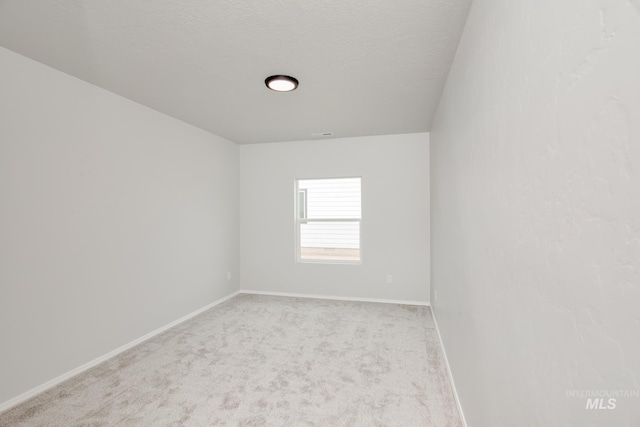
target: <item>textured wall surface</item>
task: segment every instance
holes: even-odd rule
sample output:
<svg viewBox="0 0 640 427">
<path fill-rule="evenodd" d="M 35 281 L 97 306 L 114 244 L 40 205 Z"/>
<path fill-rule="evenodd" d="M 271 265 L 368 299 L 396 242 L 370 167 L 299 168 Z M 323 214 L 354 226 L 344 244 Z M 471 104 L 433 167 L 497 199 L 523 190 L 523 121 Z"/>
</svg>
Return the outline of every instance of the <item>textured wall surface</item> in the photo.
<svg viewBox="0 0 640 427">
<path fill-rule="evenodd" d="M 329 140 L 246 145 L 240 146 L 241 184 L 241 288 L 251 290 L 350 297 L 419 301 L 426 302 L 429 297 L 429 242 L 428 153 L 429 135 L 424 133 Z M 362 177 L 362 265 L 295 263 L 294 181 L 301 178 Z M 393 283 L 387 284 L 387 274 L 393 275 Z"/>
<path fill-rule="evenodd" d="M 0 285 L 0 403 L 55 378 L 235 291 L 238 285 L 238 149 L 235 144 L 69 76 L 0 47 Z M 227 271 L 232 271 L 234 280 L 227 280 Z"/>
<path fill-rule="evenodd" d="M 640 339 L 640 2 L 619 0 L 515 1 L 474 1 L 431 133 L 432 231 L 432 299 L 465 415 L 470 426 L 640 426 Z M 571 396 L 574 391 L 629 390 L 632 397 L 618 398 L 615 409 L 586 409 L 587 398 Z"/>
</svg>

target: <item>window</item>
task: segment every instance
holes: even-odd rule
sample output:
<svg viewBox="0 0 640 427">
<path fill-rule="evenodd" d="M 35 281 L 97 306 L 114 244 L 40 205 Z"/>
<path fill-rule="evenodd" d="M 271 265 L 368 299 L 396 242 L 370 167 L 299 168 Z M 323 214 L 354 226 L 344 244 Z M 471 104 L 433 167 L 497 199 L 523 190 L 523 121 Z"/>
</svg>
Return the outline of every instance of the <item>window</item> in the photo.
<svg viewBox="0 0 640 427">
<path fill-rule="evenodd" d="M 300 179 L 296 181 L 296 257 L 298 262 L 359 263 L 361 259 L 360 235 L 361 229 L 361 177 L 353 178 L 318 179 Z"/>
</svg>

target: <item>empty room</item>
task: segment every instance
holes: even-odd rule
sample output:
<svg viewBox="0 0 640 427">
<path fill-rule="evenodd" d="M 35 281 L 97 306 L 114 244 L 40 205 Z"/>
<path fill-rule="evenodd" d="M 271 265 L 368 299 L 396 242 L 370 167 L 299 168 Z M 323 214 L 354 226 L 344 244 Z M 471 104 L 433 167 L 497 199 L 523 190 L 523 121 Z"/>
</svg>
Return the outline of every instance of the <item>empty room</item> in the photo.
<svg viewBox="0 0 640 427">
<path fill-rule="evenodd" d="M 399 0 L 309 1 L 155 0 L 0 0 L 0 426 L 165 426 L 640 427 L 640 0 Z"/>
</svg>

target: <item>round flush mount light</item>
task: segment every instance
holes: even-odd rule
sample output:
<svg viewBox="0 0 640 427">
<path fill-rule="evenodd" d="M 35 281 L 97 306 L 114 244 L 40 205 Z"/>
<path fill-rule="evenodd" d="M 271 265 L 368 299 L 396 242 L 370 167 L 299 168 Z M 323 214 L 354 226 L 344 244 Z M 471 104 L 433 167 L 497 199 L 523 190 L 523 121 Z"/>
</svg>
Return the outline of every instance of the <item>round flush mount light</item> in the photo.
<svg viewBox="0 0 640 427">
<path fill-rule="evenodd" d="M 275 91 L 280 92 L 287 92 L 295 90 L 298 86 L 298 80 L 294 77 L 283 75 L 274 75 L 265 79 L 265 83 L 268 88 Z"/>
</svg>

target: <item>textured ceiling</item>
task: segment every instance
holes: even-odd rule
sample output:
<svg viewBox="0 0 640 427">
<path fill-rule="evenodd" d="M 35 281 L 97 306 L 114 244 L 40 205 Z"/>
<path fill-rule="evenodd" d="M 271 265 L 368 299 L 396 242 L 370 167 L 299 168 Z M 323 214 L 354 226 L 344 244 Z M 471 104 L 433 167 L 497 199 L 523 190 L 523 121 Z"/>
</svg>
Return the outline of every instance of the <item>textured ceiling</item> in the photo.
<svg viewBox="0 0 640 427">
<path fill-rule="evenodd" d="M 419 132 L 428 131 L 472 0 L 317 0 L 0 0 L 0 45 L 79 78 L 239 143 L 251 143 L 311 139 L 311 134 L 329 131 L 340 137 Z M 291 74 L 299 79 L 300 87 L 292 93 L 274 93 L 264 86 L 264 79 L 271 74 Z"/>
</svg>

